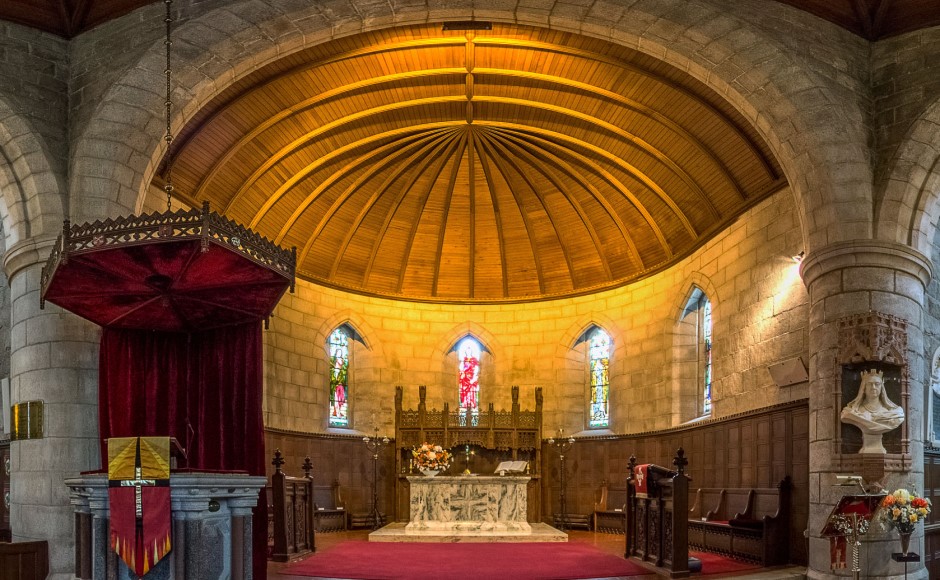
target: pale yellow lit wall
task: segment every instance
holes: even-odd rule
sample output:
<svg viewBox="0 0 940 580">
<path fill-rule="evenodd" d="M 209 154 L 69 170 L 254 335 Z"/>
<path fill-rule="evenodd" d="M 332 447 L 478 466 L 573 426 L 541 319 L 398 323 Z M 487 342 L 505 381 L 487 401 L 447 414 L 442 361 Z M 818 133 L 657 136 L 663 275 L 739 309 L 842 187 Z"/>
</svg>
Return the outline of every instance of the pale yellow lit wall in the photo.
<svg viewBox="0 0 940 580">
<path fill-rule="evenodd" d="M 791 257 L 803 248 L 790 190 L 784 190 L 753 208 L 692 255 L 666 271 L 619 289 L 568 299 L 504 305 L 448 305 L 407 302 L 365 297 L 298 281 L 296 293 L 282 299 L 265 334 L 265 422 L 267 427 L 302 432 L 351 432 L 327 429 L 328 379 L 327 335 L 337 326 L 347 321 L 366 341 L 353 352 L 350 394 L 354 429 L 371 431 L 373 412 L 383 433 L 393 430 L 394 386 L 403 385 L 405 408 L 417 407 L 418 385 L 428 385 L 428 407 L 456 406 L 456 368 L 450 348 L 470 331 L 487 347 L 480 404 L 509 409 L 511 385 L 520 386 L 522 408 L 534 408 L 534 387 L 543 387 L 546 430 L 563 426 L 569 432 L 581 431 L 586 427 L 588 399 L 583 355 L 571 350 L 577 337 L 593 322 L 611 333 L 614 345 L 611 363 L 611 431 L 618 434 L 665 428 L 681 421 L 673 394 L 689 379 L 673 369 L 676 321 L 694 283 L 705 290 L 713 304 L 715 372 L 713 416 L 722 416 L 808 396 L 806 383 L 776 388 L 767 369 L 768 365 L 807 354 L 808 297 Z"/>
</svg>

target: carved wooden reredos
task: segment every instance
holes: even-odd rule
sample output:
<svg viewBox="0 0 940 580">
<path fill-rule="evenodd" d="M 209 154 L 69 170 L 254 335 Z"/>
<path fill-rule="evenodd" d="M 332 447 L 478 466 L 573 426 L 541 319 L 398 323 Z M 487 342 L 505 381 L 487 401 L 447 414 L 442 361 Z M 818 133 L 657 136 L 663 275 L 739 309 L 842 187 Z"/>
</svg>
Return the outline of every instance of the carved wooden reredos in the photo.
<svg viewBox="0 0 940 580">
<path fill-rule="evenodd" d="M 395 440 L 399 449 L 410 449 L 426 442 L 432 442 L 446 448 L 453 448 L 462 445 L 474 445 L 487 449 L 511 451 L 514 459 L 518 450 L 534 451 L 536 458 L 534 469 L 538 469 L 541 437 L 543 400 L 541 387 L 535 389 L 535 411 L 520 410 L 518 386 L 512 386 L 512 406 L 510 410 L 494 410 L 493 404 L 475 414 L 462 413 L 458 411 L 450 412 L 448 403 L 443 403 L 443 410 L 428 410 L 426 404 L 426 386 L 419 386 L 419 404 L 416 410 L 402 410 L 403 389 L 398 385 L 395 396 Z"/>
<path fill-rule="evenodd" d="M 862 473 L 867 481 L 879 481 L 886 471 L 905 471 L 910 468 L 911 457 L 908 426 L 909 398 L 909 366 L 907 356 L 908 341 L 907 322 L 900 318 L 876 312 L 871 312 L 844 317 L 839 320 L 839 353 L 835 361 L 835 383 L 833 392 L 834 462 L 840 469 Z M 875 369 L 884 373 L 884 387 L 890 399 L 904 409 L 905 419 L 899 428 L 884 434 L 885 454 L 857 453 L 860 434 L 856 428 L 841 421 L 840 414 L 846 403 L 858 394 L 860 372 Z"/>
</svg>

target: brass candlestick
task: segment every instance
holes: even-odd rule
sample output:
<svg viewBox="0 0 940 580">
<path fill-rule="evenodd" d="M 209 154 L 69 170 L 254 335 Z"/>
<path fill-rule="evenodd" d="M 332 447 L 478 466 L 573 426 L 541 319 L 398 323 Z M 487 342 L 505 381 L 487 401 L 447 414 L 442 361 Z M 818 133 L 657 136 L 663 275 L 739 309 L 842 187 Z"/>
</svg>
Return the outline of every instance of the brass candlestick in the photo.
<svg viewBox="0 0 940 580">
<path fill-rule="evenodd" d="M 471 456 L 475 455 L 475 451 L 472 451 L 469 444 L 465 444 L 465 469 L 463 472 L 464 475 L 470 475 L 471 473 L 470 466 L 470 462 Z"/>
</svg>

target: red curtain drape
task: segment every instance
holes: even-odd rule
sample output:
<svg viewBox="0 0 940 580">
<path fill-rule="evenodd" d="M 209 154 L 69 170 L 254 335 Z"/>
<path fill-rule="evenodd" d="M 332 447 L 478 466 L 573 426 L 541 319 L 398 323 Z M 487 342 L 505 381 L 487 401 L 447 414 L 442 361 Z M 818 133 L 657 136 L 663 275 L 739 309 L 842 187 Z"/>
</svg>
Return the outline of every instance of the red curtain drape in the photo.
<svg viewBox="0 0 940 580">
<path fill-rule="evenodd" d="M 265 461 L 262 410 L 262 338 L 260 321 L 190 334 L 103 328 L 100 349 L 99 382 L 99 430 L 102 440 L 112 437 L 153 436 L 175 436 L 183 446 L 187 446 L 188 460 L 179 466 L 197 470 L 245 471 L 252 475 L 265 475 Z M 266 576 L 267 514 L 263 492 L 253 515 L 254 578 L 263 580 Z M 102 465 L 107 465 L 107 450 L 102 443 Z"/>
</svg>

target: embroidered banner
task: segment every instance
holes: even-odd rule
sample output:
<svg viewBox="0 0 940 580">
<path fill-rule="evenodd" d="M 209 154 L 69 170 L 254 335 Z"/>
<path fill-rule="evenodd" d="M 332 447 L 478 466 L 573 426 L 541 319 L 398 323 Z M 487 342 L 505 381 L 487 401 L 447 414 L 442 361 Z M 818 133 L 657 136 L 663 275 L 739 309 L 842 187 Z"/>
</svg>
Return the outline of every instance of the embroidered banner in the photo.
<svg viewBox="0 0 940 580">
<path fill-rule="evenodd" d="M 649 464 L 643 464 L 641 465 L 636 465 L 634 469 L 634 477 L 636 496 L 644 498 L 648 496 L 648 478 Z"/>
<path fill-rule="evenodd" d="M 108 458 L 111 547 L 138 577 L 144 576 L 170 551 L 171 509 L 169 479 L 170 437 L 108 438 Z"/>
</svg>

